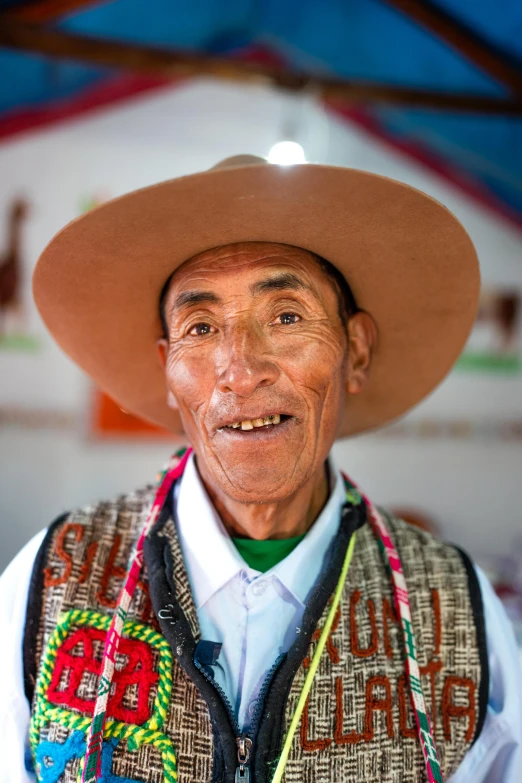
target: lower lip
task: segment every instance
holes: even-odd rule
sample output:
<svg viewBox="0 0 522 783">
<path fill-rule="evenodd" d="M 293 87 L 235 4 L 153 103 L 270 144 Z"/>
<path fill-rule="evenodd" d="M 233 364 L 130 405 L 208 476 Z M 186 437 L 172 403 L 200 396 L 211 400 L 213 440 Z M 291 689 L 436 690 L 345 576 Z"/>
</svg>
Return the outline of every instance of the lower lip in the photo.
<svg viewBox="0 0 522 783">
<path fill-rule="evenodd" d="M 266 425 L 262 427 L 256 427 L 251 430 L 242 430 L 239 428 L 227 428 L 219 429 L 216 434 L 223 435 L 237 443 L 242 442 L 246 443 L 271 440 L 289 434 L 295 427 L 298 423 L 296 419 L 292 417 L 276 425 Z"/>
</svg>

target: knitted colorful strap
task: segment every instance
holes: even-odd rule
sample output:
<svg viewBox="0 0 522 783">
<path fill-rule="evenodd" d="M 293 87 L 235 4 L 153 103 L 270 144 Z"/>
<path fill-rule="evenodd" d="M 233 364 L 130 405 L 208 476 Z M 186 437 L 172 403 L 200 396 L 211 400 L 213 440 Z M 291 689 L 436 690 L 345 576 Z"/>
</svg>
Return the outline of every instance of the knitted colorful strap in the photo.
<svg viewBox="0 0 522 783">
<path fill-rule="evenodd" d="M 369 521 L 391 573 L 397 613 L 400 618 L 406 654 L 406 667 L 418 733 L 425 761 L 429 783 L 443 783 L 442 774 L 425 705 L 421 684 L 407 588 L 398 554 L 392 542 L 381 514 L 371 502 L 348 477 L 343 474 L 347 501 L 357 504 L 363 500 L 368 510 Z M 350 539 L 342 569 L 325 625 L 323 629 L 304 683 L 302 691 L 288 730 L 283 748 L 271 783 L 281 783 L 291 746 L 323 652 L 344 587 L 355 544 L 356 533 Z"/>
<path fill-rule="evenodd" d="M 350 479 L 344 476 L 347 493 L 354 490 L 359 493 L 368 510 L 369 522 L 376 537 L 391 574 L 396 610 L 402 629 L 406 660 L 406 670 L 418 734 L 424 757 L 429 783 L 443 783 L 443 777 L 422 689 L 408 592 L 400 558 L 390 536 L 382 515 L 373 504 Z"/>
<path fill-rule="evenodd" d="M 181 475 L 192 450 L 188 449 L 174 455 L 167 467 L 159 476 L 157 490 L 132 557 L 131 562 L 106 638 L 103 654 L 101 671 L 93 717 L 89 730 L 86 747 L 85 761 L 82 776 L 83 783 L 96 783 L 101 774 L 101 751 L 109 696 L 114 673 L 116 656 L 128 610 L 137 585 L 143 564 L 143 547 L 145 539 L 156 521 L 174 481 Z"/>
</svg>

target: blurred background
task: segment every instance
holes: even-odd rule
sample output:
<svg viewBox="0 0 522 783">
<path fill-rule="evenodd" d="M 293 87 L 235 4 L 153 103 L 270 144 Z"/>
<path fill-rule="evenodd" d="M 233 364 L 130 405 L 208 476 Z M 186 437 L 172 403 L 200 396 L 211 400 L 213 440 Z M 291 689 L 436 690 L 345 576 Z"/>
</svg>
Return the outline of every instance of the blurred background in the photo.
<svg viewBox="0 0 522 783">
<path fill-rule="evenodd" d="M 64 224 L 102 201 L 155 182 L 208 168 L 226 156 L 251 152 L 286 166 L 303 160 L 357 167 L 402 180 L 436 197 L 460 218 L 478 249 L 484 290 L 476 325 L 460 361 L 442 386 L 414 412 L 385 430 L 336 445 L 335 459 L 375 500 L 465 548 L 490 574 L 522 637 L 522 5 L 492 0 L 415 0 L 147 0 L 38 0 L 0 0 L 0 572 L 25 542 L 63 511 L 152 482 L 173 447 L 167 435 L 133 418 L 100 393 L 60 351 L 46 333 L 31 299 L 31 272 L 41 250 Z M 82 297 L 81 278 L 73 295 Z"/>
</svg>

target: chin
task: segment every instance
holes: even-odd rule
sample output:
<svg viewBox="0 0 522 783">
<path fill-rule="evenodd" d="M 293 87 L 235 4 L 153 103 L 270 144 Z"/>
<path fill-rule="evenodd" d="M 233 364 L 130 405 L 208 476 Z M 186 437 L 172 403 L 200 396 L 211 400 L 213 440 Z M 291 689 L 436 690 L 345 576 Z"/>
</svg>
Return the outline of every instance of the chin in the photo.
<svg viewBox="0 0 522 783">
<path fill-rule="evenodd" d="M 294 493 L 306 482 L 308 475 L 302 469 L 296 470 L 296 463 L 291 464 L 287 462 L 283 469 L 274 469 L 274 464 L 264 464 L 264 460 L 258 460 L 251 466 L 247 464 L 228 466 L 222 462 L 223 471 L 220 476 L 215 476 L 216 483 L 220 485 L 223 492 L 237 502 L 244 503 L 260 503 L 281 502 Z"/>
<path fill-rule="evenodd" d="M 309 480 L 315 469 L 315 450 L 309 448 L 310 439 L 306 438 L 305 428 L 291 421 L 266 431 L 240 433 L 236 431 L 218 432 L 201 450 L 196 448 L 200 473 L 213 486 L 235 501 L 241 503 L 262 503 L 281 502 L 295 493 Z"/>
</svg>

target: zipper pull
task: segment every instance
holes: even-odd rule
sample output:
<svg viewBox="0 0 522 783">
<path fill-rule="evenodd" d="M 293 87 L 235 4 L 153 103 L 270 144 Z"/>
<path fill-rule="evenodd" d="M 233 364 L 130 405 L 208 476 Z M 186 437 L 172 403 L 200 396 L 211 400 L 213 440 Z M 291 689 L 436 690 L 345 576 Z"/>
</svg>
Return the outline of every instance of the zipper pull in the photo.
<svg viewBox="0 0 522 783">
<path fill-rule="evenodd" d="M 237 756 L 239 765 L 236 769 L 235 778 L 235 783 L 250 783 L 250 771 L 248 766 L 252 741 L 250 738 L 243 736 L 236 738 L 238 750 Z"/>
</svg>

